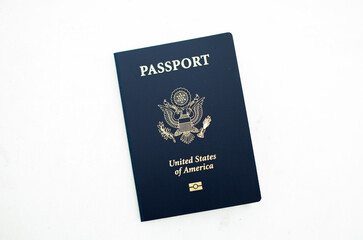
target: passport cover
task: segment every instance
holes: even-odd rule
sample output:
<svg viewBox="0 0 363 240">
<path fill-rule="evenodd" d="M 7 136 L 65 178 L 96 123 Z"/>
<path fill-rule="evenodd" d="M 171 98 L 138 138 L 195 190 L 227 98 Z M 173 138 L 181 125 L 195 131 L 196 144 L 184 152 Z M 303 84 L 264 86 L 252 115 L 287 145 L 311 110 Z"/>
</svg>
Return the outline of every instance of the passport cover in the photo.
<svg viewBox="0 0 363 240">
<path fill-rule="evenodd" d="M 259 201 L 261 198 L 252 145 L 232 36 L 229 32 L 217 35 L 118 53 L 114 53 L 124 114 L 141 220 L 143 221 L 214 209 Z"/>
</svg>

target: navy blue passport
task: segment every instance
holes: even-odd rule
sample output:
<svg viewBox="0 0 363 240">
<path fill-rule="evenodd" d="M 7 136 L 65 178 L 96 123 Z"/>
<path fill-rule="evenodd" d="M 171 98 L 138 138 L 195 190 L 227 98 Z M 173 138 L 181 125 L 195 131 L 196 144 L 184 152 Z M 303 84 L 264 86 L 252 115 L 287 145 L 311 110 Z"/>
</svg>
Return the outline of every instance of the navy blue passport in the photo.
<svg viewBox="0 0 363 240">
<path fill-rule="evenodd" d="M 226 33 L 217 35 L 117 53 L 114 54 L 115 58 L 121 96 L 140 213 L 141 221 L 156 219 L 260 201 L 261 198 L 252 145 L 232 35 Z"/>
</svg>

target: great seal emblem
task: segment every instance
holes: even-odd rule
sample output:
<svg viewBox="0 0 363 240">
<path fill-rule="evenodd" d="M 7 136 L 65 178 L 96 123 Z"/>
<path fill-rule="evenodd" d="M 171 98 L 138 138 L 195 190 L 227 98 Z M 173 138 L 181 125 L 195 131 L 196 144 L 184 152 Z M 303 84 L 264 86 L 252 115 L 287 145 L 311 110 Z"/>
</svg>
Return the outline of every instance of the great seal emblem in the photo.
<svg viewBox="0 0 363 240">
<path fill-rule="evenodd" d="M 171 104 L 165 98 L 162 105 L 157 105 L 162 111 L 166 122 L 170 127 L 178 129 L 172 134 L 171 129 L 165 127 L 164 122 L 159 122 L 157 126 L 160 133 L 162 137 L 166 140 L 171 139 L 175 144 L 176 142 L 174 137 L 181 136 L 180 139 L 183 143 L 188 144 L 192 142 L 195 137 L 193 133 L 197 133 L 198 138 L 204 138 L 204 134 L 211 121 L 211 117 L 209 116 L 206 117 L 203 122 L 203 126 L 199 129 L 195 126 L 199 123 L 203 116 L 203 105 L 205 97 L 200 98 L 197 93 L 192 101 L 190 91 L 184 88 L 180 87 L 173 91 L 170 97 Z"/>
</svg>

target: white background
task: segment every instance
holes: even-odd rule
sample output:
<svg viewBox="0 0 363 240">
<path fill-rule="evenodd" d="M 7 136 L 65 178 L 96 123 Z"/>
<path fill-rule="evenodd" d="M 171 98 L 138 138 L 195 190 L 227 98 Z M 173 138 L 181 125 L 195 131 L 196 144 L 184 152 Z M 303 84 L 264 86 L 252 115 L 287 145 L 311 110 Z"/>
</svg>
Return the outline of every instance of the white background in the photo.
<svg viewBox="0 0 363 240">
<path fill-rule="evenodd" d="M 333 239 L 363 239 L 362 221 L 363 213 L 363 155 L 362 151 L 363 133 L 363 88 L 363 2 L 359 0 L 249 1 L 205 1 L 88 1 L 0 0 L 0 240 L 117 239 Z M 262 201 L 258 203 L 140 223 L 139 215 L 113 55 L 115 52 L 227 32 L 233 33 L 244 91 L 262 194 Z"/>
</svg>

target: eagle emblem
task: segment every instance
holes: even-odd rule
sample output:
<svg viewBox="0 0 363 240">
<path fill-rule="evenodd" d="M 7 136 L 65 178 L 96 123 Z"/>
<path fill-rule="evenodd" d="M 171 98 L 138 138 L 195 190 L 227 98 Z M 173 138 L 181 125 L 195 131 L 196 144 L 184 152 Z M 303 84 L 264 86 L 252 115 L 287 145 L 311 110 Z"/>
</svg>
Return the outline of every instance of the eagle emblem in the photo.
<svg viewBox="0 0 363 240">
<path fill-rule="evenodd" d="M 191 96 L 189 91 L 185 88 L 179 87 L 172 92 L 170 99 L 171 103 L 164 99 L 163 104 L 157 105 L 162 111 L 166 122 L 169 126 L 176 129 L 176 130 L 173 134 L 170 128 L 165 127 L 164 123 L 162 121 L 158 123 L 157 127 L 162 137 L 166 140 L 171 139 L 175 144 L 176 142 L 175 137 L 180 136 L 180 139 L 183 143 L 188 144 L 192 142 L 195 138 L 194 133 L 200 138 L 204 138 L 204 134 L 211 121 L 211 117 L 209 116 L 206 117 L 203 122 L 203 125 L 199 130 L 196 126 L 201 120 L 203 116 L 203 105 L 205 97 L 200 98 L 197 93 L 192 101 Z"/>
</svg>

